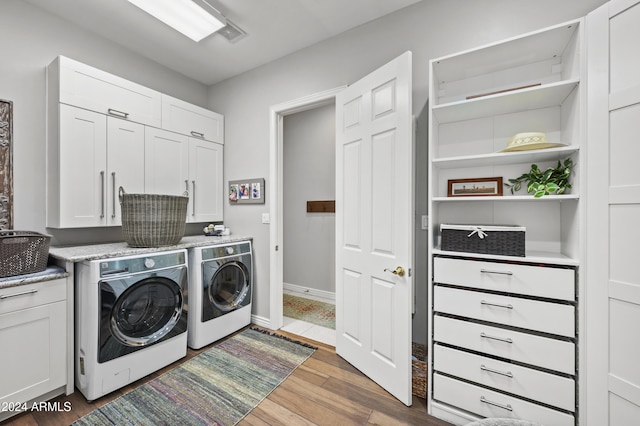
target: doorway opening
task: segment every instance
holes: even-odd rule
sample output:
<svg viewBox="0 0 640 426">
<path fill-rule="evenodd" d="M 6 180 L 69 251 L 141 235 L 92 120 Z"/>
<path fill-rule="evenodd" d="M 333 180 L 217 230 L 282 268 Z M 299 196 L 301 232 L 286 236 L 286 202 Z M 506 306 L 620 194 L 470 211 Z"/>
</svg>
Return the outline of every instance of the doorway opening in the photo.
<svg viewBox="0 0 640 426">
<path fill-rule="evenodd" d="M 304 190 L 303 178 L 299 177 L 300 182 L 291 182 L 285 175 L 285 116 L 295 120 L 294 114 L 315 110 L 325 115 L 332 111 L 334 117 L 333 124 L 335 129 L 335 95 L 344 89 L 343 86 L 323 92 L 274 106 L 270 110 L 271 131 L 270 140 L 270 182 L 269 187 L 272 201 L 270 209 L 271 226 L 270 231 L 271 250 L 270 255 L 270 328 L 276 330 L 285 327 L 283 302 L 285 289 L 287 293 L 301 292 L 307 298 L 319 299 L 335 297 L 335 229 L 333 223 L 333 215 L 308 217 L 306 212 L 294 212 L 307 195 Z M 294 282 L 285 284 L 285 257 L 288 250 L 284 247 L 289 244 L 305 244 L 304 241 L 293 242 L 296 236 L 286 231 L 289 226 L 294 233 L 294 226 L 315 227 L 316 234 L 320 230 L 331 233 L 329 242 L 324 238 L 323 248 L 311 247 L 296 250 L 294 255 L 289 255 L 286 264 L 287 276 L 294 280 L 303 280 L 302 284 Z M 305 257 L 311 257 L 314 249 L 319 251 L 315 254 L 326 259 L 331 256 L 330 263 L 319 261 L 314 268 L 324 267 L 323 276 L 330 282 L 322 284 L 309 279 L 310 271 L 304 269 Z M 325 172 L 325 178 L 330 172 L 331 184 L 335 190 L 335 168 Z M 335 345 L 335 329 L 326 343 Z M 295 180 L 297 172 L 301 177 L 302 172 L 290 171 Z M 286 191 L 296 191 L 295 195 L 288 196 Z M 335 132 L 331 139 L 335 150 Z M 286 220 L 287 204 L 291 210 Z M 309 197 L 316 198 L 313 192 L 308 192 Z M 335 167 L 335 155 L 333 155 L 332 167 Z M 322 196 L 315 192 L 319 198 L 331 198 Z M 294 334 L 301 333 L 288 329 Z M 319 338 L 305 336 L 315 340 Z M 294 143 L 305 143 L 301 140 Z M 322 186 L 327 187 L 326 182 Z"/>
</svg>

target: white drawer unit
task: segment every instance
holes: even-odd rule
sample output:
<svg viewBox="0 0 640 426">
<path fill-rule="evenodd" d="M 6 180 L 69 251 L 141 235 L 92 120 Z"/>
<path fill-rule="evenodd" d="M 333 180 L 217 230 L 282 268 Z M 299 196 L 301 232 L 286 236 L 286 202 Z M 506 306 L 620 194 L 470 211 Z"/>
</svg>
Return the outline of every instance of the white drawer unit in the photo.
<svg viewBox="0 0 640 426">
<path fill-rule="evenodd" d="M 575 426 L 575 419 L 573 415 L 536 404 L 508 395 L 438 374 L 434 374 L 434 386 L 433 399 L 447 403 L 483 417 L 490 417 L 524 419 L 530 420 L 548 426 Z"/>
<path fill-rule="evenodd" d="M 49 87 L 51 100 L 83 108 L 104 114 L 155 127 L 161 127 L 161 93 L 130 81 L 63 56 L 59 56 L 49 67 L 48 71 L 50 80 Z"/>
<path fill-rule="evenodd" d="M 220 114 L 214 112 L 163 94 L 162 97 L 162 128 L 170 131 L 205 140 L 222 144 L 224 143 L 224 117 Z"/>
<path fill-rule="evenodd" d="M 576 273 L 572 267 L 551 267 L 538 263 L 493 261 L 485 259 L 451 257 L 435 256 L 433 263 L 432 343 L 432 400 L 484 417 L 505 417 L 530 420 L 547 425 L 575 425 L 577 409 L 577 378 Z"/>
<path fill-rule="evenodd" d="M 573 305 L 534 300 L 518 297 L 500 295 L 440 286 L 435 286 L 434 291 L 434 311 L 465 317 L 553 334 L 568 337 L 575 337 L 575 309 Z"/>
<path fill-rule="evenodd" d="M 534 334 L 450 318 L 437 315 L 434 318 L 434 337 L 435 341 L 516 361 L 568 374 L 575 374 L 575 346 L 572 342 L 554 339 Z"/>
<path fill-rule="evenodd" d="M 440 345 L 434 345 L 434 369 L 440 372 L 456 376 L 465 380 L 531 399 L 572 412 L 575 410 L 575 381 L 570 378 L 541 371 L 515 364 L 502 361 L 486 356 L 482 356 Z"/>
<path fill-rule="evenodd" d="M 573 269 L 534 266 L 518 264 L 481 261 L 443 257 L 435 257 L 434 262 L 434 283 L 449 284 L 486 290 L 498 291 L 538 297 L 550 298 L 568 301 L 575 301 L 575 273 Z"/>
</svg>

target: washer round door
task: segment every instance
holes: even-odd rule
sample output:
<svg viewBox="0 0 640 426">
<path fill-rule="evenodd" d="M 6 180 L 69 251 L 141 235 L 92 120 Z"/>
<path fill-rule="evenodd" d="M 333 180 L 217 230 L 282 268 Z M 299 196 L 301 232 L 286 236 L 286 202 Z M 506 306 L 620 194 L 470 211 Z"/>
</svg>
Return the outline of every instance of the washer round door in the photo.
<svg viewBox="0 0 640 426">
<path fill-rule="evenodd" d="M 124 291 L 116 301 L 111 311 L 110 324 L 111 334 L 122 344 L 130 346 L 146 346 L 158 341 L 168 334 L 178 322 L 183 310 L 183 297 L 180 287 L 172 280 L 162 277 L 148 277 Z"/>
<path fill-rule="evenodd" d="M 249 304 L 251 299 L 250 275 L 248 269 L 243 262 L 236 261 L 230 261 L 221 263 L 209 281 L 207 292 L 210 305 L 213 308 L 213 312 L 209 311 L 209 315 L 206 315 L 208 309 L 204 311 L 205 316 L 204 320 L 208 320 Z"/>
</svg>

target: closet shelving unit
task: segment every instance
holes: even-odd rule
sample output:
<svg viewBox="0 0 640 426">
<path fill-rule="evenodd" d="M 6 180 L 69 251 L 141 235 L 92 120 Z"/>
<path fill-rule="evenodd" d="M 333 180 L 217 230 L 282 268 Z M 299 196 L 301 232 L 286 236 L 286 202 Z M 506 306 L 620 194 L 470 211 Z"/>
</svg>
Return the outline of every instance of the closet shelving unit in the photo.
<svg viewBox="0 0 640 426">
<path fill-rule="evenodd" d="M 579 269 L 583 248 L 583 170 L 584 115 L 586 110 L 583 21 L 576 20 L 493 44 L 432 60 L 430 66 L 429 141 L 429 294 L 429 372 L 428 401 L 430 413 L 458 424 L 482 417 L 530 418 L 546 424 L 575 425 L 578 417 L 578 391 Z M 527 172 L 534 163 L 544 170 L 569 157 L 573 159 L 572 189 L 566 194 L 535 198 L 523 189 L 514 194 L 505 186 L 503 196 L 447 197 L 449 179 L 502 177 L 505 182 Z M 440 249 L 440 224 L 517 225 L 526 227 L 526 256 L 519 257 L 445 251 Z M 513 379 L 488 372 L 483 368 L 473 374 L 443 361 L 446 351 L 449 357 L 460 356 L 464 363 L 494 362 L 503 366 L 513 364 L 533 377 L 532 382 L 572 390 L 569 402 L 557 404 Z M 541 338 L 539 349 L 542 353 L 560 343 L 570 345 L 571 366 L 540 365 L 533 359 L 519 357 L 517 347 L 521 338 Z M 449 323 L 466 324 L 468 328 L 489 326 L 494 333 L 521 333 L 502 342 L 481 337 L 478 341 L 440 339 L 444 332 L 456 334 L 455 328 L 443 330 Z M 548 141 L 564 143 L 562 147 L 502 153 L 512 135 L 523 132 L 545 132 Z M 554 320 L 570 333 L 538 324 L 546 311 L 561 307 L 569 309 Z M 459 301 L 478 300 L 482 307 L 469 306 L 459 311 L 444 296 L 450 293 L 465 297 Z M 510 308 L 491 306 L 486 299 L 504 299 Z M 535 309 L 517 313 L 521 302 L 534 302 Z M 493 268 L 504 272 L 499 276 L 487 276 L 487 269 Z M 524 323 L 515 323 L 513 318 L 529 315 Z M 556 285 L 547 291 L 539 289 L 550 284 Z M 540 278 L 557 282 L 539 283 Z M 560 377 L 562 385 L 551 384 Z"/>
</svg>

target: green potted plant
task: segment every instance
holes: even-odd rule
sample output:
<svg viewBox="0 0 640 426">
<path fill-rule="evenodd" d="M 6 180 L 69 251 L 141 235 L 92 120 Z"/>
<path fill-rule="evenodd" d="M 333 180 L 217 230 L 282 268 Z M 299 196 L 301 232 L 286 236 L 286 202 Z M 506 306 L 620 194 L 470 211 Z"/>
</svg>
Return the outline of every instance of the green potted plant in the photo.
<svg viewBox="0 0 640 426">
<path fill-rule="evenodd" d="M 573 186 L 569 181 L 573 166 L 572 158 L 568 158 L 563 161 L 558 161 L 557 167 L 551 167 L 543 171 L 535 164 L 532 164 L 530 171 L 514 179 L 509 179 L 504 185 L 510 188 L 512 194 L 521 189 L 523 183 L 526 183 L 528 193 L 533 193 L 535 198 L 539 198 L 543 196 L 555 193 L 559 195 L 564 193 Z"/>
</svg>

